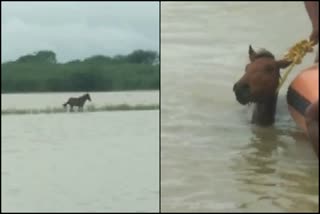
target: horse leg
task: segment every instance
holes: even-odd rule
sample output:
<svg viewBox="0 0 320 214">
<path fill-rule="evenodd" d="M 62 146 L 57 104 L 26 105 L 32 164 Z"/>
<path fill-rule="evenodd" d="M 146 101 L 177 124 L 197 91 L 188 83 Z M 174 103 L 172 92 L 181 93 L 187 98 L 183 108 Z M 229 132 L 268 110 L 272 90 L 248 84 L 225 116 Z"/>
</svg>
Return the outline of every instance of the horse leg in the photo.
<svg viewBox="0 0 320 214">
<path fill-rule="evenodd" d="M 70 112 L 73 112 L 73 105 L 70 105 Z"/>
</svg>

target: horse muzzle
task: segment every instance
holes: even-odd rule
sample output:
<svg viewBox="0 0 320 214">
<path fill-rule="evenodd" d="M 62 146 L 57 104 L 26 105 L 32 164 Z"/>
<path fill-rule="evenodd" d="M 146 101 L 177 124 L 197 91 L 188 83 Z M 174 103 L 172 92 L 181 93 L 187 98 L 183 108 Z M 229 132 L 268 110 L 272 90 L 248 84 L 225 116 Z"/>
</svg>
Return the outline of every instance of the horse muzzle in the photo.
<svg viewBox="0 0 320 214">
<path fill-rule="evenodd" d="M 236 98 L 239 103 L 243 105 L 248 104 L 251 100 L 251 96 L 250 89 L 249 85 L 245 84 L 241 84 L 237 83 L 233 86 L 233 90 L 235 94 Z"/>
</svg>

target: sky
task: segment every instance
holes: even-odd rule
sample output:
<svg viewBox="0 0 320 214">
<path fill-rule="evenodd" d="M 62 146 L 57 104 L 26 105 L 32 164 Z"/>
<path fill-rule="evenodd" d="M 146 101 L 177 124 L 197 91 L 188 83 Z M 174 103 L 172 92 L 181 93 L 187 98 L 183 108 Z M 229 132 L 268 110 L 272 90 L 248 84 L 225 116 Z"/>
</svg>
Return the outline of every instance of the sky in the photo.
<svg viewBox="0 0 320 214">
<path fill-rule="evenodd" d="M 83 59 L 95 55 L 103 55 L 112 56 L 120 54 L 124 55 L 130 53 L 134 50 L 138 49 L 159 51 L 159 2 L 1 2 L 1 51 L 2 53 L 1 62 L 15 60 L 23 55 L 35 53 L 40 50 L 51 50 L 56 53 L 58 62 L 65 62 L 77 59 Z"/>
</svg>

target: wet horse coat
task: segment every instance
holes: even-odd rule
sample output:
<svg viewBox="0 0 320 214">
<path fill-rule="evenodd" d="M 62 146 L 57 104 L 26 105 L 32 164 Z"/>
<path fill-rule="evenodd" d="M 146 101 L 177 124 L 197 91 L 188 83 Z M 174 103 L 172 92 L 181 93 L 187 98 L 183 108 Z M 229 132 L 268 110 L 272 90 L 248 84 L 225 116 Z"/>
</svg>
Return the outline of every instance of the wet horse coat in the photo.
<svg viewBox="0 0 320 214">
<path fill-rule="evenodd" d="M 284 60 L 276 60 L 273 54 L 266 50 L 263 50 L 259 52 L 255 52 L 251 46 L 249 46 L 249 55 L 250 63 L 246 66 L 245 70 L 245 74 L 234 84 L 233 89 L 237 100 L 240 104 L 244 105 L 252 102 L 256 104 L 252 116 L 252 123 L 263 126 L 268 126 L 273 124 L 275 120 L 276 107 L 278 94 L 276 90 L 278 86 L 279 82 L 280 74 L 280 69 L 287 67 L 291 62 Z"/>
<path fill-rule="evenodd" d="M 65 107 L 69 104 L 71 112 L 72 110 L 73 112 L 73 106 L 78 106 L 79 110 L 79 111 L 84 109 L 83 108 L 83 107 L 86 101 L 87 100 L 91 101 L 91 98 L 89 94 L 88 93 L 80 97 L 74 98 L 76 97 L 73 97 L 69 98 L 67 102 L 62 105 Z"/>
</svg>

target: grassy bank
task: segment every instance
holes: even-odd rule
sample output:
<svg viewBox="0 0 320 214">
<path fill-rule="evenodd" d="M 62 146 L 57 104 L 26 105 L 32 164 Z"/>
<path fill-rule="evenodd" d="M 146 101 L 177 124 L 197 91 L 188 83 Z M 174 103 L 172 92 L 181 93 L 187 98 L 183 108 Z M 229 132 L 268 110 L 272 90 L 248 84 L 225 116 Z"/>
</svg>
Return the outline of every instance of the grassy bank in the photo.
<svg viewBox="0 0 320 214">
<path fill-rule="evenodd" d="M 111 105 L 101 106 L 97 107 L 93 105 L 88 105 L 81 113 L 88 112 L 92 112 L 111 111 L 128 111 L 149 110 L 159 110 L 159 105 L 155 104 L 151 105 L 132 105 L 122 104 L 120 105 Z M 54 108 L 36 109 L 6 109 L 1 111 L 2 116 L 3 115 L 22 114 L 40 114 L 61 113 L 65 113 L 67 112 L 72 113 L 77 113 L 79 109 L 75 108 L 74 107 L 74 112 L 70 112 L 69 109 L 65 108 L 60 108 L 52 107 Z"/>
</svg>

